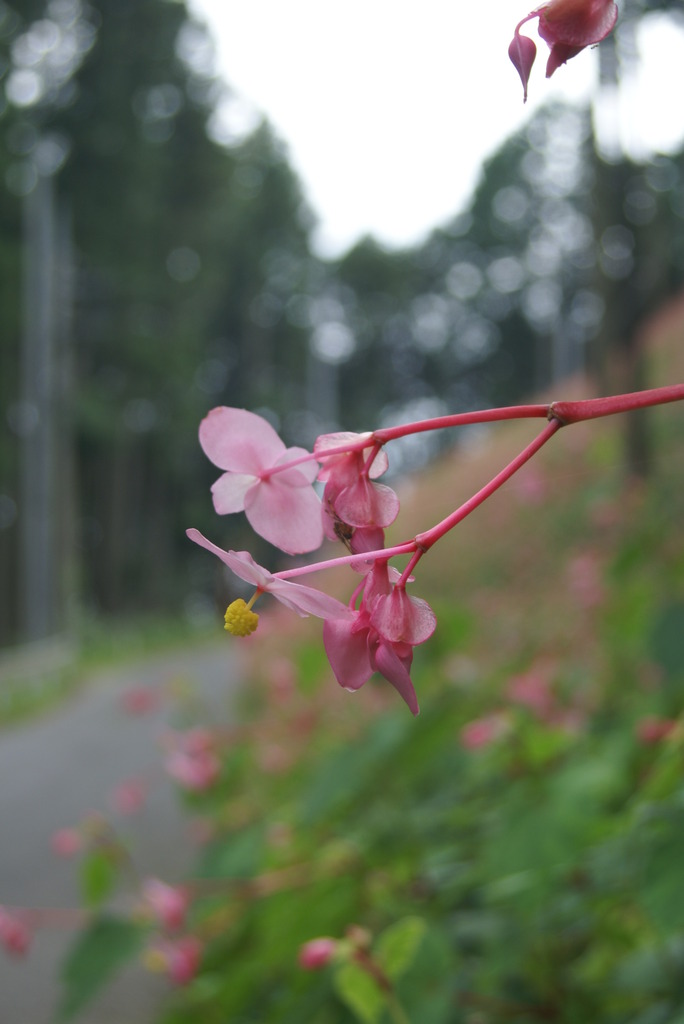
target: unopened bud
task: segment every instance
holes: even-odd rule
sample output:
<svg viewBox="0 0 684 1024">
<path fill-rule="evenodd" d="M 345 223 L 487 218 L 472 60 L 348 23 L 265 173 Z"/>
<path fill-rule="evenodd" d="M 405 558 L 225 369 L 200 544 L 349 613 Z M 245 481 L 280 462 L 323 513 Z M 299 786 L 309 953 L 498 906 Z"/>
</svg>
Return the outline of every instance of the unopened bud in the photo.
<svg viewBox="0 0 684 1024">
<path fill-rule="evenodd" d="M 307 970 L 318 970 L 324 968 L 333 958 L 337 949 L 337 940 L 329 937 L 319 937 L 308 942 L 301 946 L 298 955 L 298 961 L 301 967 Z"/>
</svg>

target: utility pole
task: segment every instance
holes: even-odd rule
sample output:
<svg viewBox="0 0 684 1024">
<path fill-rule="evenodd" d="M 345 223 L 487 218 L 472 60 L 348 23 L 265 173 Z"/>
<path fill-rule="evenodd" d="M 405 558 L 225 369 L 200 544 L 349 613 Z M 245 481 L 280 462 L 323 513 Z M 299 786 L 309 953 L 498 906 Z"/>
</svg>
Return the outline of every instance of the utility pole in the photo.
<svg viewBox="0 0 684 1024">
<path fill-rule="evenodd" d="M 57 603 L 58 584 L 57 515 L 59 507 L 56 456 L 57 426 L 57 380 L 56 337 L 57 333 L 56 232 L 54 189 L 52 175 L 38 173 L 36 185 L 24 198 L 24 243 L 23 332 L 21 362 L 21 400 L 20 541 L 20 635 L 23 642 L 42 639 L 55 633 L 59 627 Z"/>
</svg>

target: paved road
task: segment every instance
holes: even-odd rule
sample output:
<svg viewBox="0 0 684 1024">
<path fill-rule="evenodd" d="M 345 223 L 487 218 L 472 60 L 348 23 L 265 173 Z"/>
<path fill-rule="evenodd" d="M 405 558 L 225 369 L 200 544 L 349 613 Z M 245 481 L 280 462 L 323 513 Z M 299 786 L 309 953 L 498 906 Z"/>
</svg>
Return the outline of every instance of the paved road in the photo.
<svg viewBox="0 0 684 1024">
<path fill-rule="evenodd" d="M 178 679 L 195 684 L 200 698 L 207 703 L 207 721 L 227 720 L 237 679 L 226 644 L 138 663 L 99 676 L 50 716 L 0 734 L 0 905 L 54 907 L 78 906 L 76 862 L 55 857 L 50 848 L 50 837 L 56 829 L 78 823 L 89 811 L 100 810 L 121 826 L 141 875 L 155 874 L 173 882 L 191 867 L 195 851 L 173 787 L 162 771 L 159 739 L 173 719 L 169 703 L 153 713 L 134 717 L 123 714 L 121 696 L 133 686 L 161 688 Z M 11 960 L 0 950 L 0 1024 L 48 1024 L 52 1022 L 59 991 L 58 968 L 73 935 L 54 927 L 37 932 L 30 954 L 23 960 Z M 167 989 L 166 982 L 134 966 L 126 970 L 78 1020 L 83 1024 L 149 1024 Z M 153 778 L 144 812 L 123 818 L 110 810 L 111 791 L 124 779 L 147 773 Z"/>
</svg>

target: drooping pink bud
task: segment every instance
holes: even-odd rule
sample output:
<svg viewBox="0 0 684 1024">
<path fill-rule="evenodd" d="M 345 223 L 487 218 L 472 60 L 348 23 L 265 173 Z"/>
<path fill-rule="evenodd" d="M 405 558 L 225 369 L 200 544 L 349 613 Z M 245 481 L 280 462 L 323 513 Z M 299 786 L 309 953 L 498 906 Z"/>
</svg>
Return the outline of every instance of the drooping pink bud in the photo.
<svg viewBox="0 0 684 1024">
<path fill-rule="evenodd" d="M 527 102 L 527 89 L 530 73 L 536 57 L 537 48 L 533 40 L 526 36 L 522 35 L 517 30 L 508 50 L 509 57 L 514 65 L 520 76 L 523 85 L 524 93 L 524 102 Z"/>
<path fill-rule="evenodd" d="M 601 42 L 614 28 L 618 15 L 618 10 L 614 0 L 550 0 L 525 16 L 516 27 L 513 41 L 509 47 L 509 57 L 520 75 L 524 90 L 524 100 L 527 100 L 527 84 L 536 54 L 536 47 L 533 41 L 519 33 L 521 28 L 528 20 L 537 18 L 539 35 L 551 49 L 546 68 L 546 77 L 550 78 L 556 69 L 587 47 Z"/>
</svg>

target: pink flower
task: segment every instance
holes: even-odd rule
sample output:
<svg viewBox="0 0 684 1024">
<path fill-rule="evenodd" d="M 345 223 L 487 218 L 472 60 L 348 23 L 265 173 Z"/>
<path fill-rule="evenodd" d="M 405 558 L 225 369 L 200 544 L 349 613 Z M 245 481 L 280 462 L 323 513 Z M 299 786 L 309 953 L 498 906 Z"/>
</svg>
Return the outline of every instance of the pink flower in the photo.
<svg viewBox="0 0 684 1024">
<path fill-rule="evenodd" d="M 27 951 L 31 942 L 31 934 L 27 924 L 19 915 L 12 913 L 0 905 L 0 943 L 11 956 L 23 956 Z"/>
<path fill-rule="evenodd" d="M 378 543 L 378 532 L 393 523 L 399 513 L 399 501 L 395 492 L 388 486 L 371 482 L 386 471 L 388 462 L 385 452 L 381 450 L 373 457 L 376 446 L 371 443 L 365 448 L 326 457 L 325 451 L 373 438 L 370 434 L 339 433 L 320 436 L 315 442 L 314 453 L 323 464 L 317 478 L 325 483 L 322 506 L 324 532 L 331 539 L 351 540 L 357 530 L 372 530 L 372 543 L 376 549 L 383 545 Z M 342 531 L 343 526 L 350 528 L 348 533 Z M 362 545 L 353 550 L 365 550 Z"/>
<path fill-rule="evenodd" d="M 333 958 L 336 952 L 338 943 L 334 938 L 324 937 L 320 937 L 309 941 L 301 946 L 298 955 L 298 961 L 300 966 L 306 970 L 314 971 L 324 968 Z"/>
<path fill-rule="evenodd" d="M 184 788 L 190 791 L 199 792 L 209 789 L 216 780 L 220 772 L 220 763 L 213 753 L 190 754 L 185 751 L 179 750 L 171 753 L 166 760 L 165 765 L 167 773 Z"/>
<path fill-rule="evenodd" d="M 587 46 L 599 43 L 613 30 L 617 19 L 618 10 L 614 0 L 550 0 L 531 12 L 516 25 L 514 38 L 509 47 L 509 56 L 520 75 L 524 90 L 524 100 L 527 100 L 527 85 L 536 54 L 536 45 L 529 37 L 520 35 L 521 26 L 531 19 L 538 18 L 538 31 L 540 36 L 549 46 L 551 50 L 546 67 L 546 77 L 550 78 L 557 68 L 579 53 Z"/>
<path fill-rule="evenodd" d="M 151 969 L 163 971 L 174 984 L 181 986 L 189 984 L 195 977 L 199 969 L 202 952 L 202 945 L 199 939 L 194 936 L 184 936 L 176 939 L 165 939 L 158 942 L 150 949 L 146 957 L 147 964 Z"/>
<path fill-rule="evenodd" d="M 200 425 L 199 434 L 200 443 L 205 453 L 214 464 L 226 471 L 212 486 L 214 506 L 219 515 L 244 511 L 252 528 L 268 541 L 287 553 L 294 554 L 309 552 L 319 547 L 323 539 L 320 517 L 320 500 L 311 486 L 319 468 L 314 458 L 304 461 L 309 453 L 300 448 L 287 448 L 271 425 L 262 417 L 243 409 L 220 407 L 211 411 Z M 280 471 L 277 467 L 300 458 L 304 460 L 299 465 Z"/>
<path fill-rule="evenodd" d="M 184 734 L 177 734 L 170 737 L 171 751 L 165 761 L 166 772 L 185 789 L 194 792 L 201 792 L 210 788 L 220 775 L 221 764 L 213 748 L 213 738 L 206 730 L 196 729 Z"/>
<path fill-rule="evenodd" d="M 366 577 L 361 605 L 351 618 L 329 620 L 324 623 L 323 636 L 326 652 L 337 681 L 346 689 L 354 691 L 362 687 L 375 672 L 379 672 L 395 687 L 415 716 L 419 711 L 417 698 L 410 676 L 414 646 L 429 638 L 437 624 L 434 614 L 425 601 L 408 597 L 402 587 L 392 585 L 389 569 L 386 562 L 376 562 Z"/>
<path fill-rule="evenodd" d="M 604 588 L 601 571 L 601 564 L 599 558 L 591 552 L 575 555 L 569 562 L 567 568 L 568 587 L 582 607 L 591 609 L 601 604 L 604 598 Z"/>
<path fill-rule="evenodd" d="M 74 828 L 62 828 L 53 833 L 50 840 L 50 845 L 53 852 L 58 856 L 66 858 L 72 857 L 82 849 L 83 845 L 83 838 L 80 832 Z"/>
<path fill-rule="evenodd" d="M 131 778 L 122 782 L 113 789 L 111 796 L 111 802 L 115 810 L 120 814 L 126 816 L 132 815 L 141 810 L 145 803 L 147 796 L 147 785 L 144 780 L 137 778 Z"/>
<path fill-rule="evenodd" d="M 257 564 L 248 552 L 225 551 L 212 543 L 194 528 L 185 532 L 191 540 L 215 554 L 241 579 L 255 586 L 258 591 L 271 593 L 275 598 L 287 607 L 304 617 L 311 614 L 323 618 L 350 618 L 349 609 L 338 600 L 313 588 L 281 579 Z"/>
<path fill-rule="evenodd" d="M 473 720 L 465 725 L 461 730 L 460 737 L 461 743 L 465 749 L 470 750 L 480 749 L 489 746 L 502 736 L 507 728 L 507 721 L 504 715 L 500 713 L 494 713 Z"/>
<path fill-rule="evenodd" d="M 659 743 L 671 733 L 676 726 L 676 720 L 664 718 L 660 718 L 656 716 L 648 716 L 643 718 L 637 723 L 636 730 L 636 734 L 641 743 L 647 745 L 651 745 Z"/>
<path fill-rule="evenodd" d="M 151 878 L 145 881 L 142 892 L 144 903 L 155 919 L 164 927 L 170 930 L 177 930 L 184 925 L 189 903 L 189 896 L 185 889 L 169 885 L 155 878 Z"/>
<path fill-rule="evenodd" d="M 424 643 L 434 633 L 437 623 L 435 614 L 426 601 L 409 596 L 403 587 L 395 586 L 388 594 L 378 596 L 374 603 L 370 619 L 372 625 L 384 639 L 393 643 L 402 642 L 414 646 Z"/>
<path fill-rule="evenodd" d="M 543 720 L 549 718 L 553 711 L 555 700 L 548 679 L 542 670 L 533 669 L 525 673 L 512 677 L 507 687 L 507 697 L 514 703 L 527 707 Z"/>
<path fill-rule="evenodd" d="M 161 702 L 161 696 L 158 690 L 145 686 L 133 686 L 122 695 L 121 700 L 121 705 L 123 710 L 127 715 L 134 716 L 144 715 L 157 710 Z"/>
</svg>

